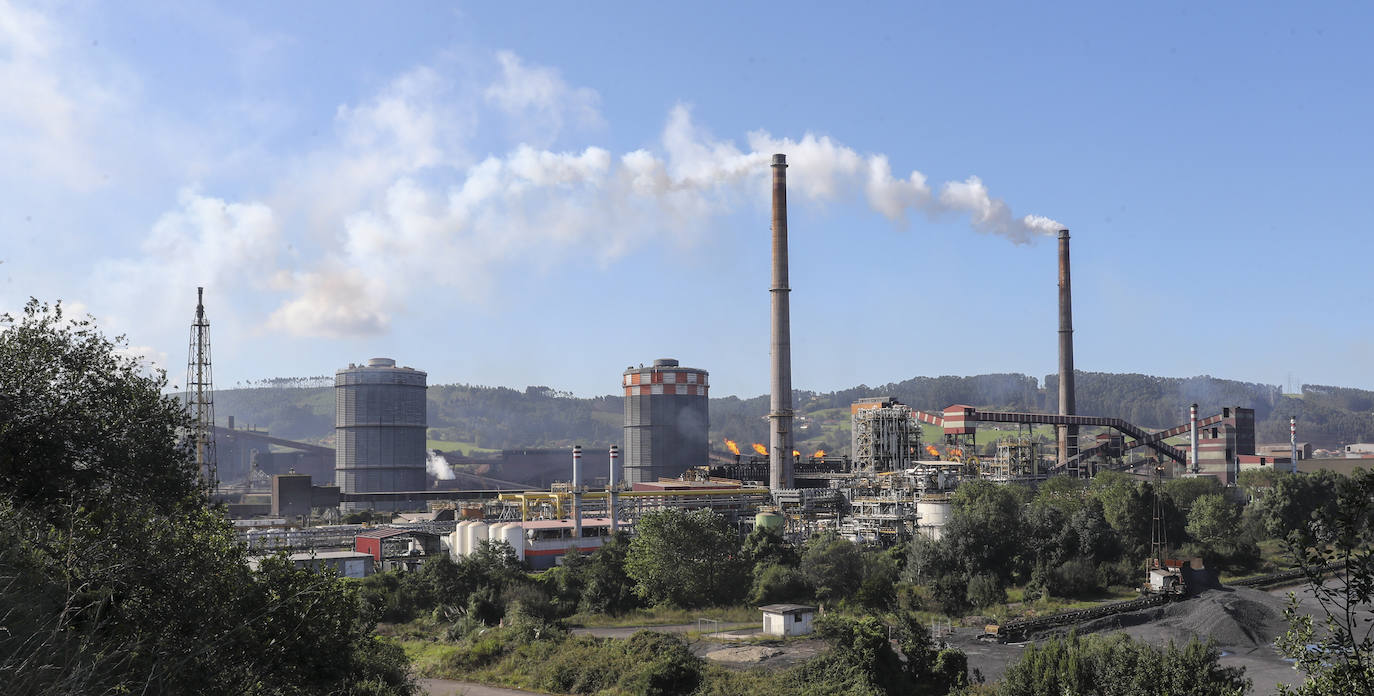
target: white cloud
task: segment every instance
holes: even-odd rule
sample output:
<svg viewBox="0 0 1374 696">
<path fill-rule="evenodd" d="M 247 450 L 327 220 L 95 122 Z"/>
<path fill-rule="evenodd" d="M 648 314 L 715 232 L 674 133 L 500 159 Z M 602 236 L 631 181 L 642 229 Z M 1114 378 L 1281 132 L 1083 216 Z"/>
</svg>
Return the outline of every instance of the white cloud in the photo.
<svg viewBox="0 0 1374 696">
<path fill-rule="evenodd" d="M 577 127 L 591 127 L 600 125 L 602 120 L 599 110 L 599 94 L 593 89 L 572 87 L 565 82 L 557 70 L 548 67 L 527 65 L 518 55 L 508 51 L 501 51 L 496 56 L 501 72 L 500 78 L 485 90 L 486 100 L 500 108 L 517 126 L 516 131 L 523 140 L 547 145 L 555 140 L 568 122 Z"/>
</svg>

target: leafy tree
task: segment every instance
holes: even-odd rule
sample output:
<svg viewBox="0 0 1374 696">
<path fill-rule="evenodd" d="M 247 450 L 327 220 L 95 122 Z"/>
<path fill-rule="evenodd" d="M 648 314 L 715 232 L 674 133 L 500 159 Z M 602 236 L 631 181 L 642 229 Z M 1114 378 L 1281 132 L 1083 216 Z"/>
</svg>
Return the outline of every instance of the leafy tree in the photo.
<svg viewBox="0 0 1374 696">
<path fill-rule="evenodd" d="M 1160 696 L 1242 696 L 1249 688 L 1251 682 L 1243 677 L 1243 668 L 1219 666 L 1220 651 L 1211 643 L 1200 643 L 1195 639 L 1181 648 L 1171 642 L 1165 649 L 1132 640 L 1123 634 L 1081 637 L 1071 633 L 1067 638 L 1054 638 L 1028 645 L 1018 660 L 1010 665 L 996 688 L 999 696 L 1039 696 L 1045 694 L 1093 694 L 1097 696 L 1133 696 L 1137 694 L 1156 694 Z"/>
<path fill-rule="evenodd" d="M 1207 477 L 1179 478 L 1162 482 L 1160 489 L 1186 517 L 1195 501 L 1199 498 L 1208 495 L 1220 495 L 1222 492 L 1220 483 L 1216 479 Z"/>
<path fill-rule="evenodd" d="M 752 566 L 781 565 L 796 568 L 800 562 L 800 557 L 796 549 L 778 533 L 764 527 L 755 527 L 742 543 L 742 556 Z"/>
<path fill-rule="evenodd" d="M 1303 593 L 1314 597 L 1323 614 L 1317 619 L 1303 612 L 1297 596 L 1290 592 L 1290 604 L 1285 614 L 1291 628 L 1276 644 L 1308 677 L 1298 689 L 1283 689 L 1284 693 L 1308 695 L 1361 696 L 1374 695 L 1374 612 L 1370 608 L 1374 600 L 1374 472 L 1358 469 L 1351 478 L 1340 480 L 1335 487 L 1333 505 L 1317 509 L 1304 533 L 1293 535 L 1288 551 L 1308 581 Z M 1326 564 L 1344 563 L 1344 573 L 1325 570 Z M 1301 540 L 1311 540 L 1311 546 L 1305 546 Z"/>
<path fill-rule="evenodd" d="M 736 534 L 722 516 L 707 508 L 689 512 L 674 508 L 650 512 L 639 519 L 625 562 L 626 573 L 635 583 L 635 594 L 648 603 L 692 607 L 729 603 L 741 598 L 748 587 L 745 577 L 747 569 L 742 559 Z"/>
<path fill-rule="evenodd" d="M 807 544 L 801 560 L 801 572 L 815 589 L 816 598 L 823 602 L 837 601 L 853 595 L 863 581 L 863 555 L 859 548 L 851 542 L 834 535 L 820 535 L 812 538 Z"/>
<path fill-rule="evenodd" d="M 805 601 L 814 595 L 814 590 L 801 571 L 795 568 L 782 565 L 757 566 L 748 600 L 751 604 L 762 605 L 777 603 Z"/>
<path fill-rule="evenodd" d="M 992 573 L 1006 581 L 1011 578 L 1022 543 L 1021 534 L 1022 504 L 1017 487 L 1000 485 L 986 480 L 979 479 L 962 483 L 952 496 L 952 509 L 949 520 L 943 530 L 941 543 L 949 548 L 950 555 L 961 563 L 965 574 Z"/>
<path fill-rule="evenodd" d="M 0 317 L 0 579 L 0 617 L 0 681 L 7 693 L 406 694 L 415 691 L 403 652 L 372 637 L 373 624 L 360 604 L 354 586 L 337 577 L 295 568 L 283 558 L 267 558 L 253 571 L 222 512 L 209 507 L 189 451 L 178 441 L 189 422 L 178 399 L 164 395 L 165 375 L 146 376 L 136 361 L 120 356 L 121 341 L 105 339 L 89 320 L 64 321 L 60 309 L 29 301 L 21 318 Z"/>
<path fill-rule="evenodd" d="M 1208 547 L 1215 548 L 1231 543 L 1240 535 L 1240 513 L 1238 507 L 1226 500 L 1223 496 L 1213 494 L 1199 497 L 1194 501 L 1188 516 L 1187 531 L 1189 536 Z"/>
<path fill-rule="evenodd" d="M 969 604 L 980 609 L 1003 604 L 1007 601 L 1007 594 L 1001 582 L 996 576 L 989 574 L 980 574 L 970 578 L 967 588 L 967 600 Z"/>
<path fill-rule="evenodd" d="M 595 613 L 620 613 L 638 605 L 638 598 L 634 591 L 634 583 L 626 571 L 626 559 L 629 548 L 628 538 L 622 531 L 592 553 L 583 567 L 584 575 L 580 608 L 584 611 Z"/>
</svg>

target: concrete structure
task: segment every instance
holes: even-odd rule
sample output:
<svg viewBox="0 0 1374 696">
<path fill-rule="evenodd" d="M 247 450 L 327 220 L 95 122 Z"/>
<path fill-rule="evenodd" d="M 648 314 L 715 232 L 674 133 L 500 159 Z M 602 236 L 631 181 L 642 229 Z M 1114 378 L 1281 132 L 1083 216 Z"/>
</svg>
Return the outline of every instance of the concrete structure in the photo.
<svg viewBox="0 0 1374 696">
<path fill-rule="evenodd" d="M 272 477 L 272 497 L 271 514 L 275 517 L 293 518 L 298 516 L 307 517 L 311 514 L 312 491 L 311 476 L 303 474 L 279 474 Z"/>
<path fill-rule="evenodd" d="M 1309 442 L 1298 442 L 1296 443 L 1277 443 L 1258 445 L 1256 449 L 1256 454 L 1270 456 L 1292 456 L 1293 444 L 1296 444 L 1297 456 L 1299 461 L 1313 458 L 1313 445 Z"/>
<path fill-rule="evenodd" d="M 414 570 L 430 557 L 442 553 L 442 546 L 438 534 L 413 529 L 379 528 L 357 534 L 354 538 L 355 551 L 370 555 L 380 570 L 400 569 L 405 570 Z"/>
<path fill-rule="evenodd" d="M 1058 391 L 1059 415 L 1076 415 L 1073 354 L 1071 288 L 1070 271 L 1069 230 L 1063 229 L 1058 232 L 1059 282 L 1059 368 Z M 1062 466 L 1078 453 L 1078 426 L 1070 424 L 1058 426 L 1058 462 Z"/>
<path fill-rule="evenodd" d="M 297 568 L 306 568 L 319 572 L 329 569 L 335 569 L 342 577 L 363 578 L 375 573 L 375 562 L 372 554 L 348 550 L 340 551 L 316 551 L 293 553 L 288 556 L 288 560 Z M 252 558 L 249 562 L 251 568 L 256 569 L 261 558 Z"/>
<path fill-rule="evenodd" d="M 1223 407 L 1220 420 L 1203 425 L 1200 429 L 1197 459 L 1187 462 L 1189 470 L 1198 474 L 1214 476 L 1224 483 L 1233 483 L 1241 465 L 1241 455 L 1255 455 L 1255 415 L 1253 409 L 1238 407 Z M 1257 466 L 1259 462 L 1247 462 Z"/>
<path fill-rule="evenodd" d="M 1362 458 L 1374 456 L 1374 443 L 1356 443 L 1347 445 L 1342 448 L 1343 455 L 1348 458 Z"/>
<path fill-rule="evenodd" d="M 344 494 L 378 492 L 421 491 L 425 489 L 426 461 L 426 373 L 407 367 L 397 367 L 394 360 L 374 357 L 364 366 L 352 365 L 335 373 L 336 409 L 336 483 Z M 396 509 L 405 503 L 382 501 L 372 504 L 379 509 Z M 343 503 L 345 511 L 366 509 L 369 505 L 357 503 Z"/>
<path fill-rule="evenodd" d="M 763 614 L 763 634 L 782 637 L 808 635 L 812 632 L 812 625 L 816 611 L 815 607 L 803 605 L 789 604 L 775 604 L 760 607 Z"/>
<path fill-rule="evenodd" d="M 786 158 L 784 154 L 774 154 L 772 160 L 772 281 L 770 289 L 771 313 L 771 331 L 770 354 L 771 361 L 770 434 L 770 490 L 793 488 L 794 450 L 790 339 L 790 321 L 786 192 Z"/>
<path fill-rule="evenodd" d="M 709 461 L 709 376 L 705 370 L 681 367 L 677 360 L 665 358 L 654 361 L 651 367 L 626 368 L 622 382 L 625 398 L 624 436 L 625 444 L 623 473 L 625 483 L 655 481 L 660 477 L 676 478 L 690 467 L 707 465 Z M 566 472 L 566 457 L 563 465 Z"/>
</svg>

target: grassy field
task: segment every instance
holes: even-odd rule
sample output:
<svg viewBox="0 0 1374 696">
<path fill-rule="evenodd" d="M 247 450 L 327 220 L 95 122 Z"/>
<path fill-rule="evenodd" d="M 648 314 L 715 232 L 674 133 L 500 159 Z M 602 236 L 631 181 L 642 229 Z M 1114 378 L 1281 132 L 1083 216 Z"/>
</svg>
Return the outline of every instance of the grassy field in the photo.
<svg viewBox="0 0 1374 696">
<path fill-rule="evenodd" d="M 485 454 L 496 453 L 500 451 L 499 449 L 494 449 L 478 447 L 474 443 L 464 442 L 455 442 L 431 439 L 426 441 L 426 448 L 429 450 L 438 450 L 442 452 L 459 452 L 464 456 L 472 456 L 475 454 Z"/>
<path fill-rule="evenodd" d="M 686 624 L 695 622 L 699 618 L 715 619 L 724 623 L 741 623 L 761 620 L 761 615 L 758 609 L 752 606 L 737 606 L 716 608 L 687 610 L 662 607 L 656 608 L 639 609 L 619 615 L 593 614 L 575 614 L 564 621 L 570 626 L 577 627 L 596 628 Z"/>
</svg>

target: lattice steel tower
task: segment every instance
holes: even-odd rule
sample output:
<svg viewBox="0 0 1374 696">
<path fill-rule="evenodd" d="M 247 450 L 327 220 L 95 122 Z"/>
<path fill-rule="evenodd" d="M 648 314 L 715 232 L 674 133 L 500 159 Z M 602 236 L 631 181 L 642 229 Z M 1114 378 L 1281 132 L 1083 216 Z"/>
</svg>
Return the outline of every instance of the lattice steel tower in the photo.
<svg viewBox="0 0 1374 696">
<path fill-rule="evenodd" d="M 197 287 L 198 299 L 195 318 L 191 327 L 188 352 L 188 363 L 185 400 L 193 421 L 191 435 L 194 444 L 197 469 L 205 484 L 212 490 L 217 486 L 217 459 L 214 434 L 214 416 L 209 325 L 203 306 L 203 287 Z"/>
</svg>

